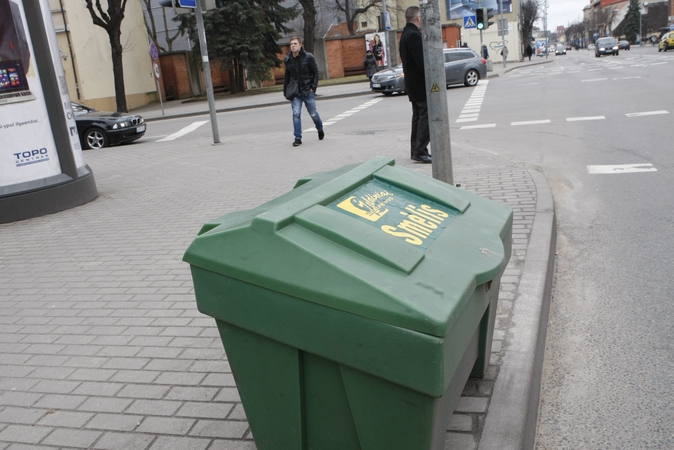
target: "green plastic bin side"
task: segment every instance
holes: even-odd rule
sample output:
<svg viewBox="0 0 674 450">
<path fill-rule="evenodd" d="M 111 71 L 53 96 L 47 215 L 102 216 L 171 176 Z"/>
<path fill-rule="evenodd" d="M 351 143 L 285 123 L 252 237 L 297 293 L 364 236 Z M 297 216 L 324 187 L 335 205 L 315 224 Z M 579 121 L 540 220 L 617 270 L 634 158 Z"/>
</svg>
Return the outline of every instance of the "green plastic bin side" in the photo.
<svg viewBox="0 0 674 450">
<path fill-rule="evenodd" d="M 446 422 L 456 404 L 468 375 L 482 376 L 488 364 L 500 277 L 511 254 L 512 211 L 508 208 L 395 166 L 391 160 L 379 158 L 367 163 L 302 179 L 293 191 L 252 211 L 230 214 L 207 224 L 184 256 L 191 265 L 199 310 L 215 318 L 259 449 L 353 449 L 442 449 Z M 426 249 L 415 248 L 325 206 L 372 180 L 421 196 L 455 215 L 451 222 Z"/>
<path fill-rule="evenodd" d="M 477 289 L 468 312 L 445 339 L 413 332 L 277 293 L 193 267 L 197 297 L 204 299 L 201 306 L 218 305 L 217 324 L 258 449 L 349 449 L 434 450 L 443 448 L 446 425 L 469 375 L 478 358 L 481 321 L 470 320 L 480 311 L 485 311 L 489 302 L 486 289 Z M 422 384 L 438 384 L 440 391 L 418 390 L 420 380 Z M 452 373 L 444 384 L 444 370 Z M 248 308 L 242 308 L 236 303 L 245 303 Z"/>
</svg>

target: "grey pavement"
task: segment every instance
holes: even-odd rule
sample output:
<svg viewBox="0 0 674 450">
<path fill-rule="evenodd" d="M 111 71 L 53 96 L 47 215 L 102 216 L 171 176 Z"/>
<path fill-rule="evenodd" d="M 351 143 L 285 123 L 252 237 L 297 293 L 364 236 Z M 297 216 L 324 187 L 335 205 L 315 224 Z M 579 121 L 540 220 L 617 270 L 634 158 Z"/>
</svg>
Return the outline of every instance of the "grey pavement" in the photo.
<svg viewBox="0 0 674 450">
<path fill-rule="evenodd" d="M 370 137 L 346 135 L 320 142 L 326 151 L 317 158 L 304 158 L 305 150 L 266 141 L 228 135 L 226 146 L 246 146 L 247 152 L 226 152 L 206 139 L 194 139 L 185 144 L 145 147 L 143 151 L 132 145 L 85 152 L 84 157 L 95 176 L 100 197 L 80 207 L 38 218 L 0 226 L 0 450 L 25 448 L 168 449 L 253 450 L 255 446 L 214 321 L 197 312 L 189 266 L 180 259 L 203 223 L 228 212 L 249 209 L 289 191 L 299 177 L 376 157 L 382 148 L 362 142 Z M 513 254 L 502 279 L 490 366 L 486 378 L 469 380 L 447 429 L 445 449 L 476 449 L 531 448 L 533 444 L 550 288 L 554 266 L 555 224 L 554 205 L 548 184 L 540 171 L 481 151 L 463 148 L 453 144 L 454 179 L 462 188 L 508 205 L 514 209 Z M 218 109 L 258 107 L 278 101 L 279 93 L 218 100 Z M 430 166 L 410 164 L 407 147 L 402 143 L 390 151 L 398 164 L 431 176 Z M 367 91 L 366 83 L 320 88 L 324 99 Z M 172 103 L 164 108 L 174 116 L 207 112 L 207 103 Z M 141 111 L 146 118 L 159 118 L 162 110 L 156 104 Z M 507 70 L 531 64 L 509 62 Z M 503 75 L 496 66 L 491 75 Z"/>
</svg>

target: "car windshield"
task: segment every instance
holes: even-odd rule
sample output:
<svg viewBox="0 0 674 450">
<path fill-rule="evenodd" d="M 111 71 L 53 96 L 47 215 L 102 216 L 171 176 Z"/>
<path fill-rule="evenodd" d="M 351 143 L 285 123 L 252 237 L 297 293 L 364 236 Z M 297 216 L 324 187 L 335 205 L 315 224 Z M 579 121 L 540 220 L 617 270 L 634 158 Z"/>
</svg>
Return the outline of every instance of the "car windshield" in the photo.
<svg viewBox="0 0 674 450">
<path fill-rule="evenodd" d="M 79 115 L 86 114 L 95 110 L 91 108 L 89 108 L 81 104 L 75 102 L 71 102 L 72 108 L 75 115 Z"/>
<path fill-rule="evenodd" d="M 606 38 L 604 39 L 599 39 L 596 44 L 603 47 L 612 46 L 616 44 L 616 42 L 614 39 L 610 38 Z"/>
</svg>

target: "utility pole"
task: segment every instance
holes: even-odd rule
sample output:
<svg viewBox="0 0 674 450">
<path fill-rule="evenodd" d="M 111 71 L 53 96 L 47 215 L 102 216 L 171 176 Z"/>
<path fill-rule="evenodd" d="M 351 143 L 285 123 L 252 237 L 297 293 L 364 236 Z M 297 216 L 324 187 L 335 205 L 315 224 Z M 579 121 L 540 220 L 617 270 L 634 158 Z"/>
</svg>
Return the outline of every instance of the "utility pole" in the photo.
<svg viewBox="0 0 674 450">
<path fill-rule="evenodd" d="M 420 0 L 420 10 L 422 29 L 422 34 L 424 65 L 430 135 L 432 150 L 432 174 L 434 178 L 452 185 L 454 184 L 453 177 L 447 101 L 447 93 L 441 30 L 440 10 L 438 0 Z"/>
<path fill-rule="evenodd" d="M 210 114 L 210 119 L 212 127 L 213 138 L 214 144 L 221 144 L 219 133 L 214 97 L 207 46 L 202 10 L 201 0 L 196 0 L 196 7 L 197 31 L 198 32 L 204 73 Z"/>
<path fill-rule="evenodd" d="M 381 25 L 381 29 L 384 33 L 385 37 L 385 56 L 387 64 L 386 65 L 387 67 L 392 68 L 392 63 L 390 50 L 389 35 L 389 27 L 387 27 L 388 21 L 387 22 L 388 15 L 386 7 L 386 0 L 382 0 L 382 13 L 380 19 Z"/>
<path fill-rule="evenodd" d="M 503 68 L 506 68 L 506 60 L 508 51 L 506 46 L 505 41 L 506 30 L 504 26 L 505 23 L 503 19 L 503 0 L 499 0 L 500 17 L 501 29 L 501 41 L 502 45 L 501 51 L 503 63 Z"/>
</svg>

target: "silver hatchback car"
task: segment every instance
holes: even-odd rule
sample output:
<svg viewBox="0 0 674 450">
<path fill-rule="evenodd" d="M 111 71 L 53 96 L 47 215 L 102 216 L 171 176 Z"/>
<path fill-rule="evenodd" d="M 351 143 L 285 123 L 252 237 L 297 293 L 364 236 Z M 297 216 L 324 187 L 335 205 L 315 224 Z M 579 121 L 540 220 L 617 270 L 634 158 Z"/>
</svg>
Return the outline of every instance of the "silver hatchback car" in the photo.
<svg viewBox="0 0 674 450">
<path fill-rule="evenodd" d="M 479 80 L 487 76 L 486 60 L 482 58 L 475 52 L 467 48 L 443 49 L 446 83 L 447 86 L 454 84 L 462 83 L 468 86 L 475 86 Z M 404 76 L 402 65 L 398 65 L 393 68 L 384 70 L 374 74 L 371 80 L 371 89 L 377 92 L 381 92 L 385 95 L 404 92 Z"/>
<path fill-rule="evenodd" d="M 474 86 L 478 83 L 479 79 L 486 78 L 487 74 L 487 61 L 475 52 L 467 48 L 458 48 L 454 49 L 447 49 L 443 50 L 444 61 L 446 81 L 447 85 L 462 83 L 468 86 Z"/>
</svg>

